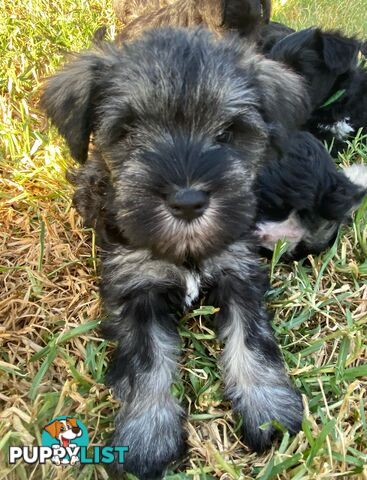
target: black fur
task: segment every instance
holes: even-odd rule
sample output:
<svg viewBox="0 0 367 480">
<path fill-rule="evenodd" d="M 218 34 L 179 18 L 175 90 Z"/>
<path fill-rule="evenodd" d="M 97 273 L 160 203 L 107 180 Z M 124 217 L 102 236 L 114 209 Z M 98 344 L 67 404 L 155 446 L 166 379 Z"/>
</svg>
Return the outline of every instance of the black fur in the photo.
<svg viewBox="0 0 367 480">
<path fill-rule="evenodd" d="M 263 44 L 265 49 L 273 42 L 275 38 L 279 38 L 269 52 L 269 58 L 282 62 L 290 67 L 306 79 L 312 103 L 313 111 L 311 117 L 304 127 L 321 140 L 334 143 L 332 152 L 334 154 L 346 147 L 346 141 L 361 129 L 366 134 L 367 122 L 367 72 L 363 67 L 358 65 L 358 54 L 362 47 L 361 42 L 354 38 L 349 38 L 336 31 L 327 32 L 316 28 L 311 28 L 286 35 L 286 28 L 271 24 L 264 28 Z M 339 96 L 328 105 L 324 105 L 335 95 Z"/>
<path fill-rule="evenodd" d="M 310 253 L 319 253 L 332 243 L 336 236 L 339 226 L 350 221 L 351 213 L 360 204 L 367 189 L 355 184 L 341 171 L 337 170 L 335 163 L 322 143 L 309 133 L 305 132 L 299 132 L 288 137 L 288 150 L 277 157 L 274 152 L 259 173 L 256 181 L 255 188 L 258 200 L 257 223 L 264 225 L 268 222 L 276 222 L 280 224 L 288 219 L 292 213 L 294 219 L 293 228 L 302 228 L 303 232 L 297 244 L 292 246 L 287 256 L 294 258 L 301 258 Z M 266 243 L 267 232 L 265 226 L 261 229 L 263 242 Z"/>
<path fill-rule="evenodd" d="M 336 32 L 324 32 L 316 28 L 309 28 L 286 36 L 276 43 L 271 50 L 269 56 L 271 58 L 284 63 L 306 78 L 314 108 L 318 108 L 338 89 L 340 80 L 357 68 L 357 56 L 359 49 L 359 44 L 356 40 L 347 38 Z"/>
<path fill-rule="evenodd" d="M 306 125 L 306 128 L 321 140 L 325 141 L 332 146 L 332 152 L 334 156 L 340 151 L 345 149 L 348 140 L 351 140 L 359 131 L 363 135 L 367 135 L 367 71 L 361 68 L 357 68 L 338 83 L 337 87 L 333 89 L 332 94 L 339 91 L 343 93 L 339 99 L 329 105 L 316 109 L 313 113 L 311 118 Z M 342 125 L 345 124 L 350 127 L 350 132 L 344 136 L 342 131 L 338 134 L 338 124 Z"/>
<path fill-rule="evenodd" d="M 257 42 L 260 49 L 264 54 L 269 54 L 273 47 L 277 43 L 282 39 L 295 32 L 295 30 L 281 23 L 272 21 L 267 24 L 261 27 L 258 35 Z"/>
</svg>

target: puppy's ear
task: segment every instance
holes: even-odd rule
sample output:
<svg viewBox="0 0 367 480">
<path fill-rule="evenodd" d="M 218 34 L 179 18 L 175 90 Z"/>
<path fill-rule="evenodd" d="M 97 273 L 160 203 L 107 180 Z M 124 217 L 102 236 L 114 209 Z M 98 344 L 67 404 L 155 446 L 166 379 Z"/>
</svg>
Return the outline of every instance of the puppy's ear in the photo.
<svg viewBox="0 0 367 480">
<path fill-rule="evenodd" d="M 360 49 L 360 42 L 352 38 L 344 37 L 337 33 L 329 32 L 322 32 L 321 34 L 323 57 L 328 68 L 333 72 L 338 75 L 344 74 L 357 63 L 358 54 Z"/>
<path fill-rule="evenodd" d="M 259 55 L 251 58 L 252 67 L 255 73 L 255 82 L 258 90 L 262 105 L 264 120 L 268 123 L 278 124 L 288 129 L 294 130 L 305 123 L 311 112 L 309 96 L 303 78 L 291 71 L 281 64 L 272 60 L 267 59 Z"/>
<path fill-rule="evenodd" d="M 356 164 L 346 168 L 342 172 L 338 172 L 334 177 L 334 181 L 330 184 L 330 188 L 327 190 L 322 198 L 322 203 L 320 207 L 321 214 L 326 218 L 336 219 L 342 221 L 351 216 L 354 210 L 358 208 L 367 194 L 367 166 L 360 164 Z"/>
<path fill-rule="evenodd" d="M 314 28 L 309 28 L 299 31 L 294 31 L 282 36 L 273 46 L 269 54 L 270 58 L 277 61 L 281 61 L 291 66 L 295 58 L 300 57 L 305 49 L 317 49 L 316 44 L 318 42 L 321 31 Z"/>
<path fill-rule="evenodd" d="M 81 163 L 86 162 L 90 137 L 94 125 L 96 104 L 99 94 L 100 79 L 105 75 L 109 67 L 108 58 L 96 53 L 89 52 L 80 55 L 62 70 L 47 81 L 41 100 L 41 105 L 66 141 L 74 158 Z"/>
</svg>

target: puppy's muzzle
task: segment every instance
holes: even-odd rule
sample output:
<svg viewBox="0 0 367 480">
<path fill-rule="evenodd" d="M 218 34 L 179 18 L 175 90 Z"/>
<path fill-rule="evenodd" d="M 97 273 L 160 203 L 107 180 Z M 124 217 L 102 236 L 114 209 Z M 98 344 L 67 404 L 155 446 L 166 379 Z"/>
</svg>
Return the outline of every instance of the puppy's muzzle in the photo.
<svg viewBox="0 0 367 480">
<path fill-rule="evenodd" d="M 177 218 L 188 221 L 193 220 L 203 215 L 209 204 L 209 195 L 205 192 L 193 189 L 183 189 L 171 194 L 167 199 L 168 206 L 172 214 Z"/>
</svg>

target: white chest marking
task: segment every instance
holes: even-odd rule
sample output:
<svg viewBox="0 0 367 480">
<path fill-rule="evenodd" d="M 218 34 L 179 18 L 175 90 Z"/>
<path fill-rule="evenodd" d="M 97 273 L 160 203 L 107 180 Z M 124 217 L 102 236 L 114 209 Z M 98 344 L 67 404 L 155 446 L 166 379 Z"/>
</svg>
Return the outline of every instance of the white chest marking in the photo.
<svg viewBox="0 0 367 480">
<path fill-rule="evenodd" d="M 186 289 L 185 306 L 190 307 L 193 303 L 199 297 L 200 287 L 200 276 L 196 273 L 189 272 L 185 275 L 186 279 Z"/>
<path fill-rule="evenodd" d="M 332 125 L 325 125 L 321 124 L 318 126 L 324 130 L 330 131 L 334 136 L 340 140 L 342 140 L 349 136 L 350 134 L 354 132 L 354 128 L 349 124 L 350 118 L 351 117 L 346 117 L 345 119 L 337 122 Z"/>
<path fill-rule="evenodd" d="M 345 174 L 349 179 L 351 181 L 355 184 L 361 187 L 366 189 L 367 187 L 367 165 L 363 164 L 355 164 L 353 165 L 345 168 L 344 171 Z"/>
<path fill-rule="evenodd" d="M 293 211 L 286 220 L 277 222 L 267 221 L 257 224 L 255 232 L 259 241 L 259 245 L 273 251 L 278 240 L 284 240 L 288 242 L 288 252 L 292 252 L 298 244 L 303 238 L 306 233 L 306 231 L 296 213 Z"/>
</svg>

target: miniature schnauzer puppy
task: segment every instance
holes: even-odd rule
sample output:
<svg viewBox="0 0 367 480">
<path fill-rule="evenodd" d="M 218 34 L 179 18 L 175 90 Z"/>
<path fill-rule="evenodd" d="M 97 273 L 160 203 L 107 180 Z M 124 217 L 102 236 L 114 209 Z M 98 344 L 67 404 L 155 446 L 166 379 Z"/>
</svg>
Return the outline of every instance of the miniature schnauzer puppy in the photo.
<svg viewBox="0 0 367 480">
<path fill-rule="evenodd" d="M 287 149 L 279 155 L 274 151 L 269 154 L 270 158 L 260 169 L 255 184 L 255 190 L 257 197 L 257 224 L 256 233 L 261 247 L 272 253 L 278 240 L 283 239 L 288 242 L 287 259 L 299 259 L 313 253 L 318 254 L 332 244 L 341 225 L 350 223 L 352 213 L 358 208 L 367 192 L 367 165 L 354 165 L 342 171 L 337 170 L 335 163 L 322 143 L 309 133 L 299 131 L 287 137 Z"/>
<path fill-rule="evenodd" d="M 287 35 L 288 28 L 278 24 L 270 24 L 262 29 L 262 40 L 264 49 L 269 48 L 269 44 L 278 38 L 268 54 L 269 58 L 282 62 L 306 79 L 309 89 L 313 110 L 311 117 L 304 128 L 322 140 L 332 144 L 333 155 L 345 148 L 347 139 L 356 134 L 362 128 L 363 134 L 367 132 L 367 70 L 358 64 L 358 55 L 362 46 L 361 42 L 353 38 L 349 38 L 338 32 L 325 32 L 316 28 L 311 28 Z"/>
<path fill-rule="evenodd" d="M 43 106 L 69 145 L 72 155 L 83 165 L 69 177 L 76 186 L 75 203 L 86 224 L 95 228 L 102 256 L 101 294 L 108 316 L 103 328 L 106 337 L 118 343 L 109 368 L 108 379 L 122 405 L 115 422 L 114 444 L 130 446 L 124 469 L 144 479 L 160 477 L 168 465 L 182 454 L 185 445 L 184 410 L 169 391 L 176 375 L 180 343 L 177 327 L 180 312 L 188 308 L 205 292 L 208 304 L 221 308 L 215 319 L 219 336 L 225 343 L 221 362 L 226 393 L 236 412 L 242 415 L 244 437 L 250 448 L 260 451 L 270 446 L 275 430 L 271 421 L 278 421 L 293 434 L 300 429 L 303 411 L 300 394 L 292 386 L 271 328 L 264 301 L 266 282 L 257 257 L 253 229 L 256 208 L 253 187 L 255 175 L 278 131 L 301 125 L 308 114 L 307 94 L 300 78 L 277 63 L 262 57 L 237 37 L 221 39 L 202 29 L 167 29 L 151 30 L 121 47 L 106 44 L 101 50 L 82 53 L 47 83 L 43 97 Z M 91 135 L 93 146 L 88 154 Z"/>
<path fill-rule="evenodd" d="M 230 30 L 234 30 L 243 36 L 255 38 L 261 25 L 269 22 L 271 11 L 271 0 L 133 0 L 114 0 L 113 4 L 116 15 L 123 21 L 126 26 L 115 40 L 119 43 L 139 35 L 146 29 L 165 26 L 180 27 L 204 26 L 217 33 L 222 34 Z"/>
</svg>

